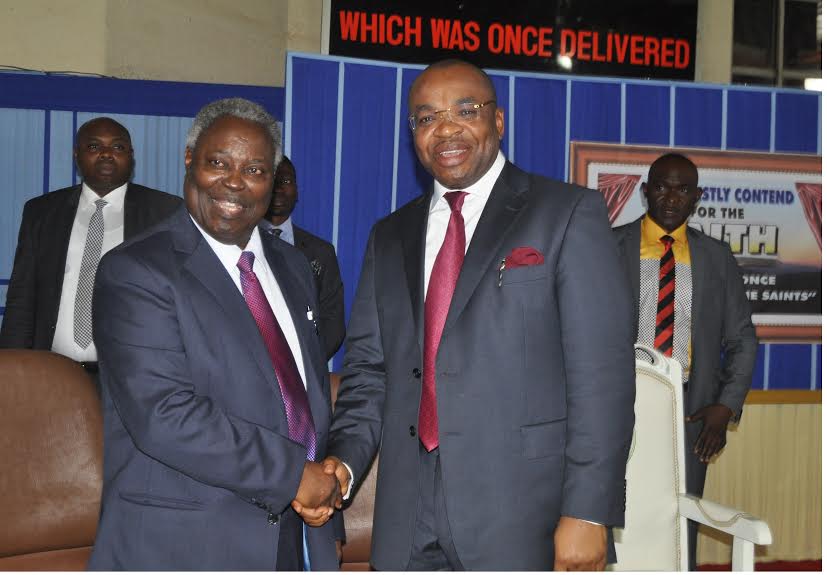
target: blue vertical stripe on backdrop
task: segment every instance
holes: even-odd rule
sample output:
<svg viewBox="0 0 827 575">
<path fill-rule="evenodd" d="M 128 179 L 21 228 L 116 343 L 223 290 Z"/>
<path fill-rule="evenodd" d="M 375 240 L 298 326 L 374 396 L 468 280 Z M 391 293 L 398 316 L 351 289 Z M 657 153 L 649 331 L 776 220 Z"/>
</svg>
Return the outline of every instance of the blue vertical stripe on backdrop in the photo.
<svg viewBox="0 0 827 575">
<path fill-rule="evenodd" d="M 822 344 L 818 344 L 814 346 L 816 348 L 815 353 L 816 353 L 815 362 L 816 369 L 815 370 L 816 375 L 815 380 L 815 389 L 820 390 L 822 389 L 822 360 L 821 362 L 822 355 Z"/>
<path fill-rule="evenodd" d="M 495 88 L 497 102 L 497 106 L 503 110 L 504 114 L 504 121 L 508 122 L 509 112 L 511 107 L 509 83 L 510 83 L 509 76 L 498 75 L 492 71 L 489 75 Z M 507 159 L 509 156 L 508 125 L 506 124 L 504 133 L 500 148 Z"/>
<path fill-rule="evenodd" d="M 515 86 L 515 122 L 519 128 L 515 131 L 514 150 L 515 164 L 525 170 L 559 180 L 564 180 L 566 173 L 565 161 L 567 142 L 565 138 L 566 106 L 566 82 L 558 80 L 547 80 L 531 77 L 516 78 Z"/>
<path fill-rule="evenodd" d="M 3 195 L 3 209 L 0 209 L 0 279 L 8 279 L 11 273 L 19 228 L 24 205 L 27 200 L 42 194 L 45 164 L 44 165 L 45 112 L 41 110 L 31 110 L 0 108 L 0 187 L 0 191 Z M 0 303 L 5 304 L 5 296 Z"/>
<path fill-rule="evenodd" d="M 811 344 L 788 344 L 774 343 L 772 347 L 772 353 L 770 359 L 769 379 L 770 389 L 809 389 L 811 377 Z"/>
<path fill-rule="evenodd" d="M 674 145 L 678 147 L 706 147 L 721 148 L 722 114 L 722 105 L 721 90 L 716 88 L 698 88 L 682 86 L 677 86 L 675 90 L 675 130 Z"/>
<path fill-rule="evenodd" d="M 50 124 L 49 153 L 50 154 L 48 184 L 48 192 L 74 185 L 73 179 L 74 175 L 73 169 L 74 163 L 73 155 L 74 139 L 74 113 L 65 111 L 52 111 L 47 113 L 51 116 Z"/>
<path fill-rule="evenodd" d="M 413 135 L 410 129 L 408 119 L 409 112 L 408 103 L 408 95 L 411 85 L 416 77 L 421 73 L 421 69 L 404 67 L 402 71 L 402 82 L 400 94 L 401 101 L 400 106 L 400 122 L 398 147 L 397 186 L 397 208 L 401 207 L 423 193 L 429 192 L 432 186 L 432 178 L 421 166 L 416 156 L 413 141 Z"/>
<path fill-rule="evenodd" d="M 77 115 L 78 126 L 92 119 L 102 116 L 110 117 L 125 126 L 130 134 L 134 151 L 135 165 L 132 181 L 138 184 L 157 189 L 176 195 L 181 196 L 184 176 L 184 152 L 187 132 L 192 123 L 192 118 L 178 117 L 84 112 Z"/>
<path fill-rule="evenodd" d="M 669 86 L 629 83 L 626 86 L 626 144 L 648 144 L 660 146 L 669 146 L 670 103 Z"/>
<path fill-rule="evenodd" d="M 336 154 L 337 99 L 339 68 L 338 62 L 309 60 L 294 57 L 288 61 L 292 68 L 292 116 L 290 125 L 285 128 L 290 131 L 291 160 L 296 168 L 299 199 L 292 217 L 298 225 L 327 240 L 332 242 L 333 206 Z"/>
<path fill-rule="evenodd" d="M 761 390 L 765 389 L 765 373 L 764 364 L 765 344 L 759 344 L 753 369 L 751 389 L 757 390 Z"/>
<path fill-rule="evenodd" d="M 570 140 L 575 141 L 587 141 L 610 142 L 615 143 L 620 141 L 620 84 L 612 82 L 593 82 L 572 80 L 571 99 L 571 123 Z"/>
<path fill-rule="evenodd" d="M 728 92 L 727 121 L 727 135 L 726 150 L 743 150 L 770 151 L 771 113 L 771 94 L 767 92 L 740 90 L 730 88 Z"/>
<path fill-rule="evenodd" d="M 818 94 L 779 92 L 776 97 L 776 131 L 775 152 L 793 152 L 816 153 L 818 149 L 819 134 L 821 127 L 819 121 L 819 107 L 820 100 Z"/>
<path fill-rule="evenodd" d="M 341 160 L 339 216 L 340 222 L 337 246 L 338 255 L 345 291 L 346 302 L 351 303 L 357 285 L 370 225 L 348 225 L 349 222 L 363 221 L 367 224 L 374 222 L 390 213 L 392 188 L 396 103 L 396 73 L 393 68 L 347 63 L 345 67 L 343 105 Z M 341 364 L 342 351 L 334 361 L 335 369 Z M 349 317 L 349 304 L 345 313 Z"/>
</svg>

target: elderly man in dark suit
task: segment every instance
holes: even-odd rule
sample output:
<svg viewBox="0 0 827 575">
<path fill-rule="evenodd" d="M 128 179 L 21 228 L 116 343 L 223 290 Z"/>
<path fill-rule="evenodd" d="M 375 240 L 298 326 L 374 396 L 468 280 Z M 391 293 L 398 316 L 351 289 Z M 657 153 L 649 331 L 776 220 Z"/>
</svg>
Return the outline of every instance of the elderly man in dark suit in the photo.
<svg viewBox="0 0 827 575">
<path fill-rule="evenodd" d="M 413 83 L 409 93 L 409 116 L 417 158 L 435 179 L 433 188 L 373 226 L 348 327 L 344 372 L 331 429 L 327 467 L 334 469 L 343 487 L 364 476 L 381 441 L 371 559 L 377 570 L 497 570 L 602 569 L 607 559 L 607 527 L 623 525 L 624 471 L 633 427 L 634 379 L 632 308 L 611 235 L 605 206 L 599 193 L 526 173 L 507 161 L 498 148 L 504 131 L 504 111 L 497 107 L 493 84 L 483 71 L 465 62 L 450 59 L 430 66 Z"/>
<path fill-rule="evenodd" d="M 0 332 L 0 347 L 52 350 L 79 361 L 91 372 L 97 372 L 97 353 L 92 338 L 91 311 L 92 287 L 99 258 L 102 254 L 168 216 L 181 204 L 181 198 L 129 182 L 135 163 L 130 135 L 126 128 L 111 118 L 101 117 L 85 122 L 77 132 L 74 156 L 83 184 L 63 189 L 29 200 L 24 208 L 12 274 L 8 288 L 5 314 Z"/>
<path fill-rule="evenodd" d="M 259 231 L 258 225 L 270 202 L 274 169 L 281 155 L 279 126 L 259 105 L 238 98 L 213 102 L 199 112 L 188 135 L 185 159 L 184 206 L 148 233 L 113 250 L 102 259 L 95 289 L 94 323 L 103 392 L 105 472 L 101 514 L 90 568 L 106 570 L 330 570 L 338 568 L 332 523 L 327 522 L 340 496 L 336 479 L 322 470 L 331 408 L 330 389 L 321 341 L 310 318 L 319 311 L 311 268 L 303 255 L 289 245 Z"/>
<path fill-rule="evenodd" d="M 614 230 L 637 310 L 637 341 L 656 348 L 679 361 L 683 369 L 686 420 L 686 488 L 689 493 L 702 497 L 707 464 L 725 445 L 728 422 L 739 419 L 746 394 L 750 387 L 757 346 L 757 340 L 739 268 L 728 244 L 712 238 L 686 224 L 702 195 L 696 167 L 687 157 L 671 152 L 656 160 L 651 166 L 643 188 L 649 209 L 643 218 Z M 694 567 L 698 524 L 690 522 L 689 551 L 690 567 Z"/>
<path fill-rule="evenodd" d="M 321 238 L 310 233 L 294 224 L 291 215 L 298 200 L 298 187 L 295 167 L 285 155 L 276 170 L 273 195 L 267 215 L 261 224 L 264 230 L 297 247 L 308 259 L 315 278 L 320 307 L 320 315 L 317 322 L 324 343 L 325 353 L 328 360 L 334 356 L 340 347 L 345 335 L 344 302 L 344 290 L 334 246 Z"/>
</svg>

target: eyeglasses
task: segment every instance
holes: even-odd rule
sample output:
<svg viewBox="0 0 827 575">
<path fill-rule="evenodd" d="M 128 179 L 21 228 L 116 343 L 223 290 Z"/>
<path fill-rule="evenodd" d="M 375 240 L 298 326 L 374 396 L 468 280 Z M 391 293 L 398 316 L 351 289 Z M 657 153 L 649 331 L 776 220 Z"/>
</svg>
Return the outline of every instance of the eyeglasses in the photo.
<svg viewBox="0 0 827 575">
<path fill-rule="evenodd" d="M 422 110 L 408 117 L 410 127 L 412 131 L 426 129 L 435 126 L 439 120 L 446 120 L 461 123 L 472 123 L 480 117 L 483 108 L 490 104 L 495 104 L 497 100 L 490 100 L 483 103 L 464 103 L 441 110 L 432 111 L 426 110 Z"/>
</svg>

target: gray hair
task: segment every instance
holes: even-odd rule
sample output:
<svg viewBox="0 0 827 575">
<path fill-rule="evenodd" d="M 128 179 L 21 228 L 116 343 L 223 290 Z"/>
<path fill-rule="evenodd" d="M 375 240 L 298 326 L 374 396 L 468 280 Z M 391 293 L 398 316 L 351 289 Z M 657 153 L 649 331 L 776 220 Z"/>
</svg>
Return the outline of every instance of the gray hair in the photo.
<svg viewBox="0 0 827 575">
<path fill-rule="evenodd" d="M 242 98 L 228 98 L 212 102 L 204 106 L 197 114 L 187 135 L 186 142 L 186 148 L 194 151 L 201 134 L 211 126 L 219 118 L 227 116 L 238 118 L 256 123 L 263 127 L 269 136 L 274 150 L 274 158 L 273 169 L 279 164 L 282 158 L 281 132 L 276 121 L 261 105 Z"/>
</svg>

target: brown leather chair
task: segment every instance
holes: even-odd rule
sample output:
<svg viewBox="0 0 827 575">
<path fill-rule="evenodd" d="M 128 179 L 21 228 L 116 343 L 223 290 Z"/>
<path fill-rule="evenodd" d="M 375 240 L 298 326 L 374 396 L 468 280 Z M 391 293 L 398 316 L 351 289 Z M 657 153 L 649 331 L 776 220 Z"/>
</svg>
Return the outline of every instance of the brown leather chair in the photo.
<svg viewBox="0 0 827 575">
<path fill-rule="evenodd" d="M 353 500 L 344 512 L 344 516 L 346 535 L 346 543 L 343 547 L 343 557 L 341 571 L 367 571 L 371 570 L 369 563 L 377 470 L 377 458 L 374 462 L 367 476 L 358 489 L 352 496 Z M 331 392 L 334 405 L 337 396 L 340 380 L 338 374 L 331 374 Z"/>
<path fill-rule="evenodd" d="M 92 380 L 78 364 L 62 356 L 46 351 L 16 350 L 0 350 L 0 571 L 54 571 L 85 570 L 94 540 L 99 513 L 102 482 L 102 419 L 100 403 Z"/>
</svg>

